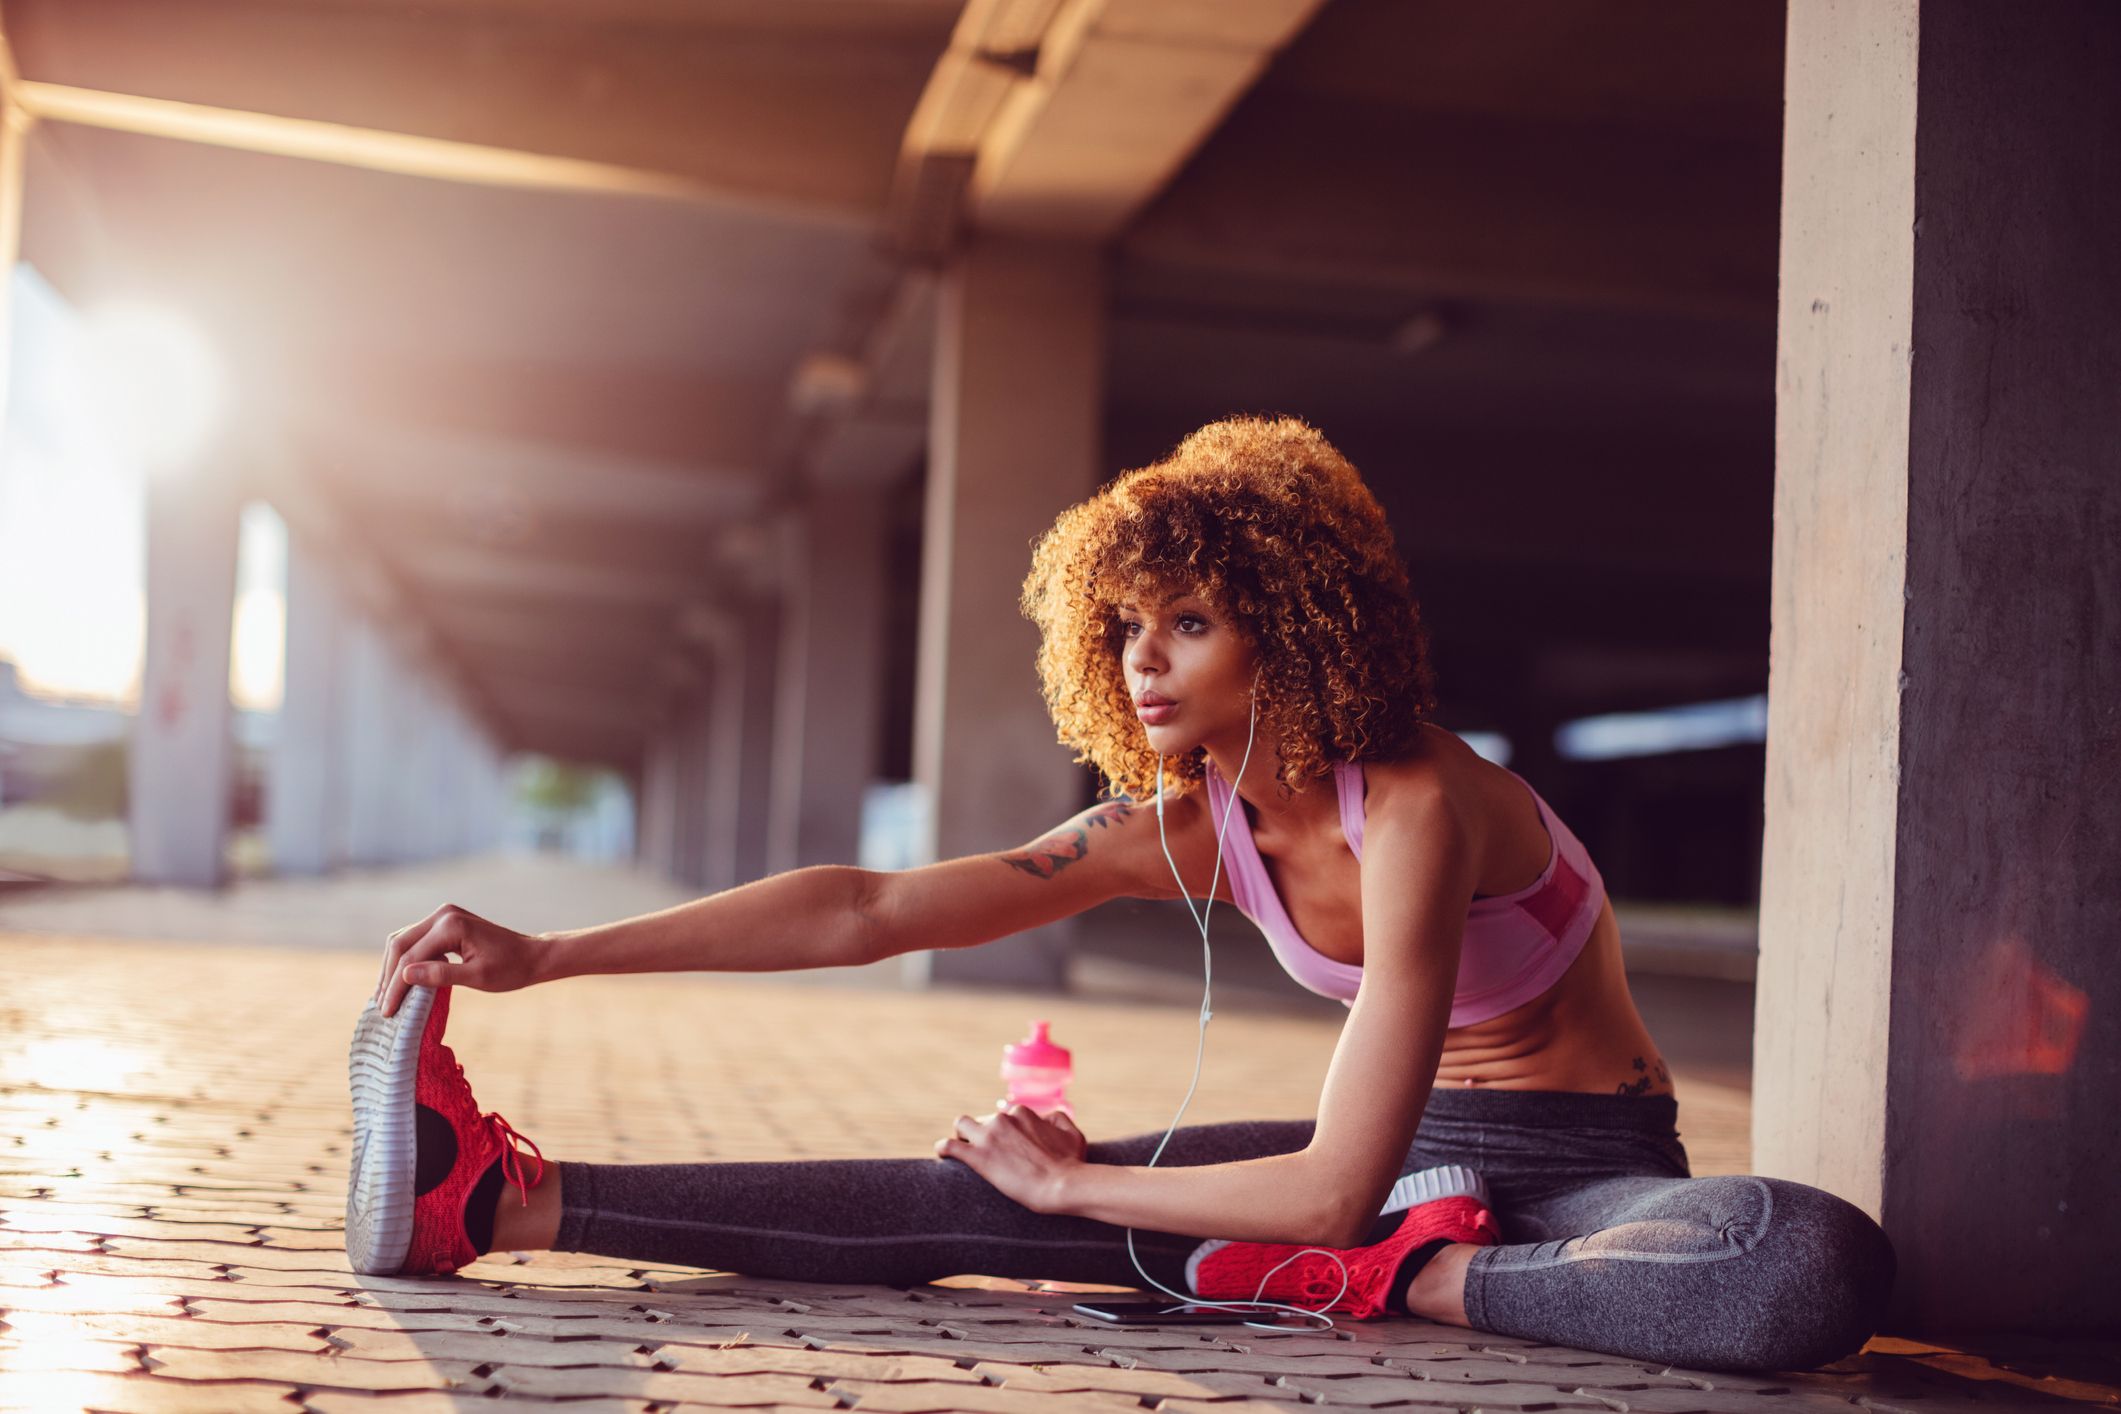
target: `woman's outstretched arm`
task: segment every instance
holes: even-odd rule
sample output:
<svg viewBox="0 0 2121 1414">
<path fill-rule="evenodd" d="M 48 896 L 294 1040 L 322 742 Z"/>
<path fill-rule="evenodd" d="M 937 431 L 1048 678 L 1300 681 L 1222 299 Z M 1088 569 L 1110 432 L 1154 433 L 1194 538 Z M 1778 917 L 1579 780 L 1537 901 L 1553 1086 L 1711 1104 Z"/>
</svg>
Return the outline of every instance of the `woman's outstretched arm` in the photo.
<svg viewBox="0 0 2121 1414">
<path fill-rule="evenodd" d="M 788 871 L 652 913 L 580 929 L 531 934 L 515 932 L 451 904 L 389 938 L 377 998 L 388 1015 L 409 986 L 455 984 L 499 992 L 576 975 L 678 971 L 781 971 L 864 964 L 919 949 L 970 947 L 1057 920 L 1116 897 L 1143 892 L 1157 897 L 1148 861 L 1163 869 L 1153 813 L 1119 799 L 1095 805 L 1021 848 L 965 857 L 906 871 L 877 871 L 828 864 Z"/>
<path fill-rule="evenodd" d="M 1079 1141 L 1050 1122 L 1016 1108 L 992 1117 L 962 1116 L 937 1152 L 964 1161 L 1009 1196 L 1037 1210 L 1092 1218 L 1121 1226 L 1193 1236 L 1347 1247 L 1359 1242 L 1375 1217 L 1412 1142 L 1442 1053 L 1467 909 L 1476 884 L 1473 847 L 1455 806 L 1432 782 L 1388 783 L 1380 772 L 1371 792 L 1361 891 L 1364 949 L 1362 985 L 1329 1066 L 1312 1143 L 1295 1153 L 1209 1165 L 1153 1168 L 1081 1162 Z"/>
</svg>

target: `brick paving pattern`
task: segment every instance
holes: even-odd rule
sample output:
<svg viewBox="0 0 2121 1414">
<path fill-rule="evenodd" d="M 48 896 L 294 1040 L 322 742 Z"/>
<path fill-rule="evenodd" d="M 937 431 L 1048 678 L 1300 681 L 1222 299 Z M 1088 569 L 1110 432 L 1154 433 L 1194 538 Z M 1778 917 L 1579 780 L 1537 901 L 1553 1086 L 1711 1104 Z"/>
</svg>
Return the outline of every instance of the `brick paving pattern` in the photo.
<svg viewBox="0 0 2121 1414">
<path fill-rule="evenodd" d="M 495 1254 L 448 1278 L 371 1278 L 348 1271 L 340 1233 L 350 1129 L 343 1061 L 352 1020 L 374 981 L 376 954 L 0 932 L 0 1409 L 137 1411 L 417 1411 L 489 1407 L 492 1399 L 596 1413 L 716 1407 L 883 1411 L 1244 1410 L 1311 1406 L 1474 1410 L 1715 1411 L 2082 1409 L 2121 1402 L 2121 1345 L 2030 1341 L 1974 1352 L 1885 1338 L 1824 1372 L 1754 1377 L 1672 1368 L 1409 1320 L 1361 1323 L 1328 1335 L 1212 1328 L 1108 1328 L 1069 1315 L 1076 1292 L 976 1277 L 908 1290 L 781 1283 L 562 1253 Z M 997 1050 L 1035 1011 L 1078 1053 L 1078 1109 L 1093 1135 L 1161 1129 L 1183 1088 L 1194 1032 L 1188 1010 L 979 994 L 823 990 L 778 982 L 687 976 L 577 979 L 506 996 L 459 993 L 449 1033 L 484 1108 L 498 1109 L 551 1156 L 616 1162 L 924 1154 L 953 1114 L 991 1105 Z M 1195 1120 L 1310 1114 L 1334 1035 L 1329 1017 L 1230 1014 L 1216 1019 Z M 1698 1173 L 1743 1169 L 1743 1095 L 1705 1082 L 1692 1088 L 1681 1064 L 1682 1124 Z"/>
</svg>

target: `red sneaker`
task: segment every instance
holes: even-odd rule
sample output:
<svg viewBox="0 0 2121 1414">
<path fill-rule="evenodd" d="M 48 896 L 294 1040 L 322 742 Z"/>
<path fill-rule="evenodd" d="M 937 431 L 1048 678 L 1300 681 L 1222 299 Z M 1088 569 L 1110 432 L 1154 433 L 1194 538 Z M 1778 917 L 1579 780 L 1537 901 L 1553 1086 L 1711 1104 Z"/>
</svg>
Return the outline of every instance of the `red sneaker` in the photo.
<svg viewBox="0 0 2121 1414">
<path fill-rule="evenodd" d="M 1394 1186 L 1380 1214 L 1405 1211 L 1406 1217 L 1390 1236 L 1372 1245 L 1337 1250 L 1297 1245 L 1214 1240 L 1201 1245 L 1186 1262 L 1187 1281 L 1196 1295 L 1215 1301 L 1272 1301 L 1366 1319 L 1384 1314 L 1392 1280 L 1409 1252 L 1435 1239 L 1486 1246 L 1501 1240 L 1482 1177 L 1471 1169 L 1452 1164 L 1405 1175 Z"/>
<path fill-rule="evenodd" d="M 475 1187 L 497 1158 L 527 1205 L 529 1189 L 542 1180 L 543 1162 L 537 1144 L 518 1134 L 498 1113 L 480 1113 L 453 1050 L 442 1043 L 452 989 L 414 986 L 406 992 L 395 1015 L 383 1017 L 371 998 L 357 1023 L 350 1050 L 349 1072 L 355 1128 L 345 1218 L 347 1253 L 354 1272 L 379 1275 L 450 1273 L 482 1256 L 466 1231 L 466 1208 Z M 525 1181 L 517 1139 L 531 1146 L 537 1175 Z"/>
</svg>

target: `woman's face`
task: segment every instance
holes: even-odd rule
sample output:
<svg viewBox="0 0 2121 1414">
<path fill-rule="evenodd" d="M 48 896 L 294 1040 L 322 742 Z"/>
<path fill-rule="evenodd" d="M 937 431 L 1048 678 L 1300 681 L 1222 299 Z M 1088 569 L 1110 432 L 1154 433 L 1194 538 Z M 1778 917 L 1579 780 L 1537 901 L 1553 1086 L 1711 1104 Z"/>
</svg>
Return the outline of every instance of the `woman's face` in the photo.
<svg viewBox="0 0 2121 1414">
<path fill-rule="evenodd" d="M 1178 756 L 1204 745 L 1227 752 L 1242 752 L 1251 722 L 1251 696 L 1257 653 L 1229 618 L 1196 594 L 1181 593 L 1157 602 L 1123 603 L 1117 615 L 1125 683 L 1152 749 L 1165 756 Z"/>
</svg>

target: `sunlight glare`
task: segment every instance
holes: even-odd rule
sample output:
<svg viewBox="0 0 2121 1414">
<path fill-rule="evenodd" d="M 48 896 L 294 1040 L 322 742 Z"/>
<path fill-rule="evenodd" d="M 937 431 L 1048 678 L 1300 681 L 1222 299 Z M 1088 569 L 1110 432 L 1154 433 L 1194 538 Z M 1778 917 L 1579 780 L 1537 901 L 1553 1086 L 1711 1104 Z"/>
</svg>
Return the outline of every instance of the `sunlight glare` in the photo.
<svg viewBox="0 0 2121 1414">
<path fill-rule="evenodd" d="M 122 1089 L 126 1081 L 151 1069 L 154 1059 L 138 1048 L 89 1037 L 61 1037 L 30 1041 L 15 1074 L 33 1085 L 54 1089 L 107 1091 Z"/>
<path fill-rule="evenodd" d="M 242 509 L 239 539 L 237 585 L 232 627 L 229 693 L 237 707 L 255 711 L 277 711 L 284 695 L 287 533 L 284 521 L 268 502 L 252 500 Z"/>
<path fill-rule="evenodd" d="M 153 472 L 167 472 L 186 467 L 200 454 L 221 412 L 225 389 L 221 364 L 209 342 L 193 323 L 174 313 L 145 306 L 117 305 L 96 310 L 83 321 L 88 351 L 103 393 L 113 410 L 112 424 L 131 453 Z"/>
</svg>

